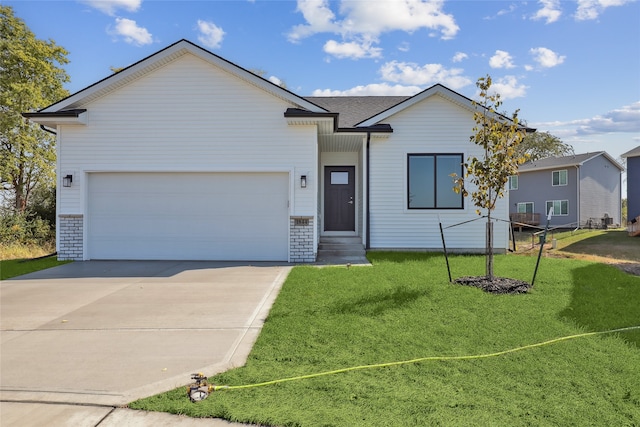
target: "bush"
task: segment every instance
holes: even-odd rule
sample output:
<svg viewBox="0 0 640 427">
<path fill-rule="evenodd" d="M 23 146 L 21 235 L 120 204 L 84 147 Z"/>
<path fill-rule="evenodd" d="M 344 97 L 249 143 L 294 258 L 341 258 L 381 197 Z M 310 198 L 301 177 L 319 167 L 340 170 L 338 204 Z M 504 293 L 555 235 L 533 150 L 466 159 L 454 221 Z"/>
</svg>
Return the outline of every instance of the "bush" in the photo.
<svg viewBox="0 0 640 427">
<path fill-rule="evenodd" d="M 29 213 L 18 213 L 4 211 L 0 217 L 0 244 L 7 245 L 13 244 L 34 245 L 44 245 L 51 242 L 55 237 L 55 232 L 48 221 Z"/>
</svg>

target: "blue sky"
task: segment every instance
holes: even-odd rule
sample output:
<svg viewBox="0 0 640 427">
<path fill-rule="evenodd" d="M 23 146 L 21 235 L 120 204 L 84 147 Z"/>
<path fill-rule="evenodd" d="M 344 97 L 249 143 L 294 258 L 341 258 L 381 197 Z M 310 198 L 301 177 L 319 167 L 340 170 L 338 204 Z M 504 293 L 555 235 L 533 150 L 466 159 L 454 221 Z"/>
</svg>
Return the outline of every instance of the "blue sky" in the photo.
<svg viewBox="0 0 640 427">
<path fill-rule="evenodd" d="M 640 2 L 635 0 L 579 0 L 575 1 L 389 0 L 351 1 L 300 0 L 160 1 L 154 0 L 0 1 L 12 7 L 39 39 L 51 39 L 69 51 L 67 71 L 72 80 L 66 87 L 73 93 L 111 74 L 110 66 L 125 67 L 183 38 L 191 41 L 249 70 L 264 70 L 264 78 L 284 82 L 289 89 L 300 95 L 412 95 L 438 82 L 473 99 L 476 79 L 489 73 L 504 101 L 502 109 L 508 113 L 520 108 L 520 115 L 529 125 L 558 136 L 578 153 L 605 150 L 615 158 L 640 144 Z"/>
</svg>

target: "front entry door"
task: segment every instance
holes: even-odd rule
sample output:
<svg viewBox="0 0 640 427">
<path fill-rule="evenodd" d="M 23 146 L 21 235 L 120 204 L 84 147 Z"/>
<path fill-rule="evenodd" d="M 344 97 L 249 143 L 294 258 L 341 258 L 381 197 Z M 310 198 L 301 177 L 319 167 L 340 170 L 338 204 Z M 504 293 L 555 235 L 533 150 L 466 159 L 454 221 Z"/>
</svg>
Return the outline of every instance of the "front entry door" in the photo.
<svg viewBox="0 0 640 427">
<path fill-rule="evenodd" d="M 355 231 L 355 166 L 325 166 L 324 189 L 324 215 L 325 231 Z"/>
</svg>

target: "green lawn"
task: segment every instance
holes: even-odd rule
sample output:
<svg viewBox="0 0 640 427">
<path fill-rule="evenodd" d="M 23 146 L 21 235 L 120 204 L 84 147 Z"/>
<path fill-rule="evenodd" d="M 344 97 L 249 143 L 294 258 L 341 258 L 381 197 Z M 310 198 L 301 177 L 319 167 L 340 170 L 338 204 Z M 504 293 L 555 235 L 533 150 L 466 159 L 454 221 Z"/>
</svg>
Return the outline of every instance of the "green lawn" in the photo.
<svg viewBox="0 0 640 427">
<path fill-rule="evenodd" d="M 56 256 L 52 255 L 47 257 L 33 260 L 18 259 L 6 260 L 0 260 L 0 281 L 33 272 L 53 267 L 71 262 L 72 261 L 58 261 Z"/>
<path fill-rule="evenodd" d="M 374 267 L 331 268 L 295 267 L 283 287 L 246 364 L 210 379 L 215 384 L 237 386 L 357 366 L 436 356 L 457 356 L 491 353 L 580 333 L 640 325 L 640 279 L 605 265 L 576 260 L 543 258 L 533 291 L 524 295 L 492 295 L 475 288 L 449 284 L 444 259 L 440 254 L 369 253 Z M 190 403 L 183 388 L 129 404 L 133 408 L 277 426 L 405 426 L 409 425 L 530 426 L 638 426 L 640 420 L 640 329 L 627 332 L 583 337 L 490 358 L 465 360 L 435 360 L 343 373 L 253 388 L 216 391 L 203 402 Z M 496 274 L 530 281 L 535 263 L 534 257 L 497 256 Z M 454 277 L 484 274 L 484 256 L 453 256 L 450 260 Z"/>
</svg>

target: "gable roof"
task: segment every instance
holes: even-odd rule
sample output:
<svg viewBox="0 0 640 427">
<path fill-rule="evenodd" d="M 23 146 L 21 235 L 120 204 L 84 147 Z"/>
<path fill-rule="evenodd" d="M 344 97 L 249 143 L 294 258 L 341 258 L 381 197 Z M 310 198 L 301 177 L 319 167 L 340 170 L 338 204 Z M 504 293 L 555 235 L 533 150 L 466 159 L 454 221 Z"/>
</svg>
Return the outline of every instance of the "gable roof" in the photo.
<svg viewBox="0 0 640 427">
<path fill-rule="evenodd" d="M 325 109 L 231 62 L 187 40 L 183 39 L 77 92 L 53 104 L 38 111 L 38 113 L 51 113 L 77 109 L 96 98 L 103 96 L 156 69 L 188 53 L 192 54 L 217 67 L 271 94 L 289 102 L 301 108 L 314 112 L 328 112 Z M 33 119 L 39 115 L 33 113 L 29 113 Z"/>
<path fill-rule="evenodd" d="M 599 156 L 603 156 L 610 162 L 616 166 L 619 170 L 623 171 L 625 169 L 619 164 L 608 154 L 604 151 L 600 151 L 598 152 L 581 154 L 559 157 L 550 157 L 524 163 L 518 169 L 518 173 L 551 169 L 555 169 L 563 167 L 570 167 L 581 166 L 585 163 Z"/>
<path fill-rule="evenodd" d="M 640 157 L 640 146 L 637 147 L 621 155 L 622 158 L 636 157 Z"/>
</svg>

